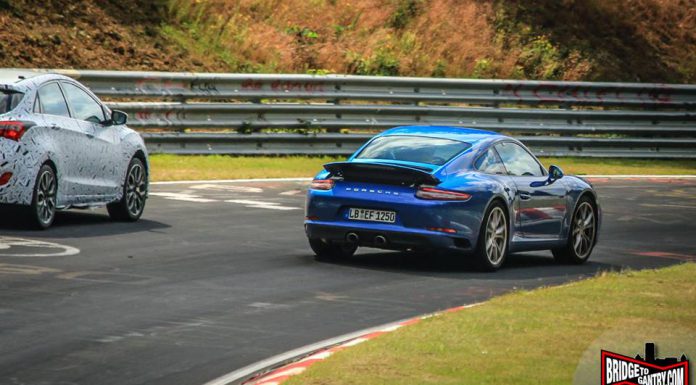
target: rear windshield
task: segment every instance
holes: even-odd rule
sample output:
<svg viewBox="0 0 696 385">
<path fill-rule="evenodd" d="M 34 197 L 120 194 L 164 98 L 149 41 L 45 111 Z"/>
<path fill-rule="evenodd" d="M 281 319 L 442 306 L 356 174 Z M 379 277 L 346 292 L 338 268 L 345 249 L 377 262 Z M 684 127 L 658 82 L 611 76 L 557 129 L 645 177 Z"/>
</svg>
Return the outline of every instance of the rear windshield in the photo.
<svg viewBox="0 0 696 385">
<path fill-rule="evenodd" d="M 446 139 L 419 136 L 393 135 L 376 138 L 355 157 L 358 159 L 372 159 L 393 160 L 413 162 L 441 166 L 457 155 L 471 146 L 469 143 Z"/>
<path fill-rule="evenodd" d="M 19 103 L 22 99 L 24 95 L 23 93 L 11 91 L 3 90 L 0 93 L 0 114 L 3 114 L 9 112 L 15 108 Z"/>
</svg>

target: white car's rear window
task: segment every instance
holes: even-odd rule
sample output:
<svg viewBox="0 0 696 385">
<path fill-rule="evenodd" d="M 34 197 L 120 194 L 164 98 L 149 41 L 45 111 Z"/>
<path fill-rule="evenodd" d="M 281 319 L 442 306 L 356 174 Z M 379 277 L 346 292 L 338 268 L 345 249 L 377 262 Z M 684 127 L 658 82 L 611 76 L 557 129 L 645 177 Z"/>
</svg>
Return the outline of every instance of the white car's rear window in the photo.
<svg viewBox="0 0 696 385">
<path fill-rule="evenodd" d="M 5 90 L 1 90 L 0 93 L 0 114 L 3 114 L 12 111 L 19 103 L 22 100 L 24 93 Z"/>
</svg>

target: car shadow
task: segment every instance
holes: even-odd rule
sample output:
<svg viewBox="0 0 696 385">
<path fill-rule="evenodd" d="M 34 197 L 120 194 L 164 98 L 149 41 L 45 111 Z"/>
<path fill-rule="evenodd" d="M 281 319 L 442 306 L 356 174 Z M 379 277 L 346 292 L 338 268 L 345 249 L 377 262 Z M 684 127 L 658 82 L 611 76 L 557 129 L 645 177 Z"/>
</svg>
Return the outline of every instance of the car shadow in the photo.
<svg viewBox="0 0 696 385">
<path fill-rule="evenodd" d="M 370 250 L 370 252 L 357 254 L 350 259 L 317 259 L 318 262 L 372 270 L 424 276 L 461 279 L 506 280 L 533 280 L 558 278 L 566 281 L 573 276 L 580 277 L 595 275 L 600 272 L 621 270 L 621 266 L 597 262 L 591 260 L 581 265 L 566 265 L 556 263 L 549 252 L 519 253 L 510 255 L 501 269 L 495 272 L 483 272 L 477 269 L 470 256 L 462 255 L 445 255 L 411 252 L 387 252 Z"/>
<path fill-rule="evenodd" d="M 12 207 L 3 207 L 0 211 L 0 231 L 2 235 L 15 236 L 30 236 L 34 238 L 49 238 L 53 239 L 68 238 L 85 238 L 112 235 L 117 235 L 150 231 L 155 231 L 172 227 L 167 224 L 143 218 L 135 222 L 118 222 L 112 221 L 104 209 L 90 210 L 70 210 L 57 212 L 55 220 L 51 228 L 41 231 L 32 228 L 25 218 L 21 209 Z"/>
</svg>

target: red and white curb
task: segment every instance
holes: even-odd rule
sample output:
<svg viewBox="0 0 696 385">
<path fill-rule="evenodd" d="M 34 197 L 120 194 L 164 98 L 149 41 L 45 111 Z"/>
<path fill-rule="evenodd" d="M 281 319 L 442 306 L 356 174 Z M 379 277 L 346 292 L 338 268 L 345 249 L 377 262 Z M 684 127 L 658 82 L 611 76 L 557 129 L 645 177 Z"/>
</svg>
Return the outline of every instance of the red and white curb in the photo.
<svg viewBox="0 0 696 385">
<path fill-rule="evenodd" d="M 459 311 L 479 305 L 481 303 L 477 303 L 451 308 L 446 310 L 363 330 L 337 337 L 291 351 L 248 366 L 206 383 L 205 385 L 224 385 L 233 384 L 256 385 L 277 385 L 296 375 L 303 373 L 309 367 L 328 358 L 337 352 L 394 331 L 402 327 L 414 324 L 424 319 Z"/>
</svg>

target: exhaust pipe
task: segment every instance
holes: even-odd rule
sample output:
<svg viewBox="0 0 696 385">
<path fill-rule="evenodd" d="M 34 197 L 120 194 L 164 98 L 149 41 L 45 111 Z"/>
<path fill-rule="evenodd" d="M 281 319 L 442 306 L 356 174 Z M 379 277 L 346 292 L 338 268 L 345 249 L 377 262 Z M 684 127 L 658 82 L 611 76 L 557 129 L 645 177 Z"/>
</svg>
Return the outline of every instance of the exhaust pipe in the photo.
<svg viewBox="0 0 696 385">
<path fill-rule="evenodd" d="M 355 233 L 351 232 L 346 235 L 346 240 L 351 243 L 358 243 L 359 241 L 359 236 Z"/>
<path fill-rule="evenodd" d="M 381 235 L 379 235 L 374 238 L 374 243 L 378 245 L 383 245 L 387 243 L 387 239 L 383 236 Z"/>
</svg>

